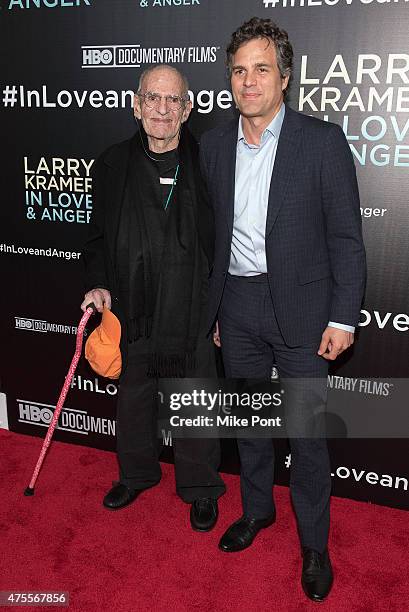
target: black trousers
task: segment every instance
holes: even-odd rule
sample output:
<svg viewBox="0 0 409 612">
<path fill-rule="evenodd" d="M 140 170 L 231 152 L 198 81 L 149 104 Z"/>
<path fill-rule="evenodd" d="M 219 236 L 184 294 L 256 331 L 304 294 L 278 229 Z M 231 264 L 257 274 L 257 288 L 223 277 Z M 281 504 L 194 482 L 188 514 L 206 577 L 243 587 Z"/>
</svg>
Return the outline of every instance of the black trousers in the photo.
<svg viewBox="0 0 409 612">
<path fill-rule="evenodd" d="M 309 346 L 287 347 L 283 339 L 276 318 L 266 274 L 255 277 L 236 277 L 228 275 L 219 314 L 219 326 L 226 377 L 237 377 L 270 379 L 272 364 L 277 364 L 280 378 L 295 383 L 292 388 L 293 396 L 288 416 L 292 429 L 290 438 L 291 460 L 290 490 L 298 524 L 301 544 L 322 552 L 327 545 L 329 526 L 329 505 L 331 485 L 330 466 L 326 438 L 312 437 L 310 430 L 311 418 L 318 405 L 321 411 L 326 402 L 326 380 L 328 369 L 327 361 L 317 355 L 320 338 Z M 275 510 L 272 489 L 274 474 L 274 447 L 271 439 L 238 439 L 238 445 L 241 463 L 241 489 L 243 510 L 246 517 L 265 518 Z M 319 383 L 306 391 L 304 382 L 312 380 Z M 301 393 L 296 387 L 301 383 Z"/>
<path fill-rule="evenodd" d="M 120 482 L 134 489 L 144 489 L 154 486 L 161 480 L 161 470 L 159 461 L 161 442 L 158 433 L 157 421 L 158 407 L 158 384 L 156 378 L 148 378 L 146 374 L 149 350 L 149 340 L 141 339 L 129 345 L 128 361 L 126 369 L 121 378 L 117 406 L 117 455 L 119 464 Z M 187 503 L 192 503 L 196 498 L 203 497 L 217 498 L 225 492 L 225 486 L 218 472 L 220 461 L 220 443 L 218 439 L 174 439 L 173 444 L 177 494 Z M 192 377 L 216 377 L 213 341 L 205 337 L 203 332 L 198 344 L 198 361 L 194 372 L 186 373 Z"/>
</svg>

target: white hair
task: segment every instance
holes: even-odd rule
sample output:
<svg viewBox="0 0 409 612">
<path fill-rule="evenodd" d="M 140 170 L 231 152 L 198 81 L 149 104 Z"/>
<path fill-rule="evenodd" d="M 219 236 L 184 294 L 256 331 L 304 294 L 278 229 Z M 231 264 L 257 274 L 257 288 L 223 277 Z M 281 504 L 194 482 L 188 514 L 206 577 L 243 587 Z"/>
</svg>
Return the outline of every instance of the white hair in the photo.
<svg viewBox="0 0 409 612">
<path fill-rule="evenodd" d="M 138 88 L 137 93 L 140 94 L 142 90 L 145 79 L 153 72 L 160 69 L 167 69 L 174 72 L 180 79 L 182 83 L 182 97 L 187 97 L 189 89 L 189 84 L 186 76 L 182 73 L 176 68 L 170 65 L 166 64 L 157 64 L 159 65 L 154 65 L 147 68 L 141 73 L 139 80 Z"/>
</svg>

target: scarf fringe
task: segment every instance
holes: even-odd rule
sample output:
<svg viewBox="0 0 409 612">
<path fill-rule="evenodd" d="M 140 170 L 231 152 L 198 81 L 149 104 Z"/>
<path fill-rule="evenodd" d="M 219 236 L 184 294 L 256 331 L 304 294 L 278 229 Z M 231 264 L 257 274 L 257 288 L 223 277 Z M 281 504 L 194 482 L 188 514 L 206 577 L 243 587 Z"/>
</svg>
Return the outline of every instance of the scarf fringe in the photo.
<svg viewBox="0 0 409 612">
<path fill-rule="evenodd" d="M 148 377 L 163 378 L 184 378 L 189 370 L 193 372 L 196 367 L 196 356 L 194 352 L 190 352 L 183 356 L 173 355 L 168 356 L 161 354 L 155 353 L 151 355 L 147 375 Z"/>
</svg>

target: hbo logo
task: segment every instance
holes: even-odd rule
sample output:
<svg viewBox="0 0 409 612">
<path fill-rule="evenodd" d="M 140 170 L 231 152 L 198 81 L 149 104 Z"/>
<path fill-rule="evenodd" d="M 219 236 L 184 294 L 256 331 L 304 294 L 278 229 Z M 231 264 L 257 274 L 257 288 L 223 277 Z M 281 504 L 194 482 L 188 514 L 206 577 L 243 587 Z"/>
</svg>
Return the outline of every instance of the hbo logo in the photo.
<svg viewBox="0 0 409 612">
<path fill-rule="evenodd" d="M 23 319 L 15 317 L 16 324 L 16 328 L 25 329 L 32 329 L 33 325 L 32 321 L 30 320 Z"/>
<path fill-rule="evenodd" d="M 113 52 L 109 49 L 83 49 L 83 65 L 108 65 L 113 63 Z"/>
<path fill-rule="evenodd" d="M 43 423 L 47 425 L 51 422 L 53 415 L 53 411 L 45 407 L 41 407 L 29 404 L 19 403 L 19 412 L 20 420 L 24 421 L 28 421 L 32 423 Z"/>
</svg>

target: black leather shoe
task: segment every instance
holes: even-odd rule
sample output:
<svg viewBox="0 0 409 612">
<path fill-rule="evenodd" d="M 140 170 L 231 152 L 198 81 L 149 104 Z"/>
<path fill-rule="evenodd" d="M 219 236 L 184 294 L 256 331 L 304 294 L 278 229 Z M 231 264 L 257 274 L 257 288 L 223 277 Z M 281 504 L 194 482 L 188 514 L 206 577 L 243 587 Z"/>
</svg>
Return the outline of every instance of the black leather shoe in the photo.
<svg viewBox="0 0 409 612">
<path fill-rule="evenodd" d="M 251 545 L 260 530 L 273 524 L 276 519 L 276 513 L 274 512 L 271 516 L 265 519 L 256 519 L 243 516 L 229 527 L 222 537 L 219 543 L 219 548 L 225 552 L 235 552 L 243 550 Z"/>
<path fill-rule="evenodd" d="M 324 600 L 330 592 L 333 582 L 333 573 L 327 548 L 322 554 L 312 549 L 304 547 L 302 552 L 303 558 L 302 578 L 301 580 L 303 589 L 308 598 L 314 601 L 320 602 Z"/>
<path fill-rule="evenodd" d="M 143 490 L 139 490 L 129 489 L 125 484 L 117 483 L 107 494 L 103 500 L 103 504 L 107 509 L 114 510 L 118 510 L 128 505 L 134 501 Z"/>
<path fill-rule="evenodd" d="M 218 504 L 217 499 L 209 498 L 198 498 L 192 503 L 190 513 L 190 520 L 193 530 L 203 532 L 210 531 L 216 524 L 218 516 Z"/>
</svg>

